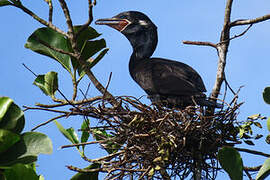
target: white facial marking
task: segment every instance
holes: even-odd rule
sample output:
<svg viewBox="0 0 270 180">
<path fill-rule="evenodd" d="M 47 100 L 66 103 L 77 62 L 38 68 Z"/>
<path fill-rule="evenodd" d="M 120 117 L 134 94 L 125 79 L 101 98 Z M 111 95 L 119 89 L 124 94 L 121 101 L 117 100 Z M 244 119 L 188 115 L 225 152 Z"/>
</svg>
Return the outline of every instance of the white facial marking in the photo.
<svg viewBox="0 0 270 180">
<path fill-rule="evenodd" d="M 143 26 L 146 26 L 147 24 L 147 22 L 143 20 L 139 20 L 139 24 Z"/>
</svg>

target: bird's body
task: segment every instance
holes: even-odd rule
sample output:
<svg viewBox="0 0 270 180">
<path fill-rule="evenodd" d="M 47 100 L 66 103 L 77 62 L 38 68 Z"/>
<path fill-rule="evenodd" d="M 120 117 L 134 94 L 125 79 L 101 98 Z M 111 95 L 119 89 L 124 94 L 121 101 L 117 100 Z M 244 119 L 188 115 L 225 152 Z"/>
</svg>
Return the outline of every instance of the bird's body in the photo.
<svg viewBox="0 0 270 180">
<path fill-rule="evenodd" d="M 109 19 L 101 19 L 96 21 L 96 24 L 105 24 L 116 29 L 126 36 L 133 48 L 133 52 L 130 59 L 129 66 L 129 71 L 132 78 L 149 96 L 153 103 L 158 103 L 160 102 L 165 105 L 170 107 L 174 106 L 183 108 L 189 105 L 199 104 L 200 105 L 206 106 L 211 104 L 206 98 L 205 94 L 206 90 L 203 82 L 199 74 L 192 68 L 186 64 L 177 61 L 160 58 L 151 58 L 152 55 L 156 47 L 158 39 L 157 34 L 157 28 L 147 16 L 140 12 L 134 11 L 127 11 L 119 14 Z"/>
</svg>

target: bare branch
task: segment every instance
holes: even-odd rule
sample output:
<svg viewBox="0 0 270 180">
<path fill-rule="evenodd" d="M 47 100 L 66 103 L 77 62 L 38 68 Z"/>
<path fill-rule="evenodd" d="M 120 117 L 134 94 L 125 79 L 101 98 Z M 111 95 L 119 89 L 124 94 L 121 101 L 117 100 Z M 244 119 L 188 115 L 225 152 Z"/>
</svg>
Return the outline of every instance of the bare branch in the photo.
<svg viewBox="0 0 270 180">
<path fill-rule="evenodd" d="M 244 169 L 244 171 L 249 179 L 249 180 L 253 180 L 252 176 L 249 174 L 248 170 Z"/>
<path fill-rule="evenodd" d="M 75 35 L 75 39 L 77 39 L 78 35 L 83 31 L 90 25 L 93 20 L 93 6 L 95 5 L 96 1 L 92 2 L 92 0 L 88 0 L 88 21 L 83 25 L 81 27 Z"/>
<path fill-rule="evenodd" d="M 34 131 L 38 128 L 42 126 L 44 126 L 53 121 L 57 119 L 59 119 L 65 117 L 66 117 L 65 113 L 64 115 L 60 115 L 48 120 L 48 121 L 42 123 L 38 125 L 31 129 L 31 131 Z"/>
<path fill-rule="evenodd" d="M 52 1 L 50 1 L 48 2 L 49 10 L 49 19 L 48 17 L 49 24 L 52 24 L 53 10 L 53 8 Z"/>
<path fill-rule="evenodd" d="M 245 170 L 250 171 L 259 171 L 259 170 L 262 166 L 261 164 L 260 166 L 252 167 L 244 167 Z"/>
<path fill-rule="evenodd" d="M 230 33 L 230 25 L 229 27 L 230 22 L 231 12 L 233 0 L 227 0 L 225 12 L 224 23 L 220 38 L 220 42 L 226 42 L 218 45 L 217 47 L 219 59 L 217 71 L 216 79 L 210 98 L 215 99 L 217 98 L 220 92 L 221 86 L 225 77 L 224 73 L 226 64 L 226 59 L 229 45 Z"/>
<path fill-rule="evenodd" d="M 59 107 L 72 104 L 73 105 L 78 105 L 90 103 L 94 102 L 94 101 L 103 99 L 103 96 L 97 96 L 92 98 L 86 99 L 84 99 L 80 101 L 73 101 L 65 102 L 60 104 L 56 104 L 48 105 L 38 103 L 35 105 L 41 107 L 46 108 L 52 108 Z"/>
<path fill-rule="evenodd" d="M 230 23 L 230 25 L 231 27 L 243 25 L 253 24 L 262 22 L 270 19 L 270 14 L 269 14 L 253 19 L 241 20 L 237 20 Z"/>
<path fill-rule="evenodd" d="M 68 26 L 68 34 L 71 40 L 74 40 L 74 31 L 72 21 L 71 19 L 69 10 L 65 1 L 66 0 L 59 0 L 59 2 L 60 4 L 66 19 L 66 22 Z M 76 42 L 75 43 L 76 45 Z"/>
<path fill-rule="evenodd" d="M 235 35 L 229 39 L 225 41 L 217 43 L 220 44 L 225 43 L 229 41 L 237 38 L 242 36 L 247 33 L 250 28 L 251 28 L 253 24 L 250 24 L 242 33 Z"/>
<path fill-rule="evenodd" d="M 205 46 L 209 46 L 214 48 L 217 49 L 217 45 L 211 42 L 207 42 L 197 41 L 182 41 L 183 44 L 194 45 Z"/>
<path fill-rule="evenodd" d="M 248 149 L 242 148 L 237 148 L 235 147 L 236 150 L 248 153 L 256 155 L 258 155 L 266 157 L 270 157 L 270 154 L 265 153 L 258 151 Z"/>
</svg>

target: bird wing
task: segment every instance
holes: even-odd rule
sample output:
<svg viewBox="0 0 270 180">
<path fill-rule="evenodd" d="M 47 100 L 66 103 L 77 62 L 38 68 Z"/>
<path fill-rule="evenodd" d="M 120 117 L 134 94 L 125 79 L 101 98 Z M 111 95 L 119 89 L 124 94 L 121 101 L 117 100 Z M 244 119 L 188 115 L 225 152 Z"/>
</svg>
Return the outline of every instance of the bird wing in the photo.
<svg viewBox="0 0 270 180">
<path fill-rule="evenodd" d="M 183 63 L 177 61 L 173 61 L 159 58 L 151 58 L 149 63 L 152 68 L 152 80 L 156 90 L 157 90 L 159 94 L 180 95 L 192 95 L 199 94 L 206 91 L 204 84 L 200 76 L 194 69 L 187 65 Z"/>
</svg>

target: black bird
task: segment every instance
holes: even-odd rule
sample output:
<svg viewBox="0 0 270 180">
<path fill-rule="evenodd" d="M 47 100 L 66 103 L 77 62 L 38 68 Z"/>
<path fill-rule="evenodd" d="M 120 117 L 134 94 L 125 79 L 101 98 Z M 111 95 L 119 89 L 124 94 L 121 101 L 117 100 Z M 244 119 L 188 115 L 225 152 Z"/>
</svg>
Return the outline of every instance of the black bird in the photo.
<svg viewBox="0 0 270 180">
<path fill-rule="evenodd" d="M 135 11 L 126 11 L 128 12 L 123 12 L 111 18 L 104 19 L 100 19 L 95 22 L 98 25 L 107 25 L 121 32 L 130 42 L 133 48 L 133 52 L 130 58 L 129 65 L 129 71 L 131 76 L 147 94 L 153 103 L 161 103 L 168 107 L 179 107 L 183 108 L 190 105 L 213 106 L 214 104 L 206 99 L 204 92 L 206 92 L 204 84 L 199 74 L 191 67 L 181 62 L 159 58 L 150 58 L 155 50 L 158 41 L 157 28 L 153 22 L 143 13 Z"/>
</svg>

